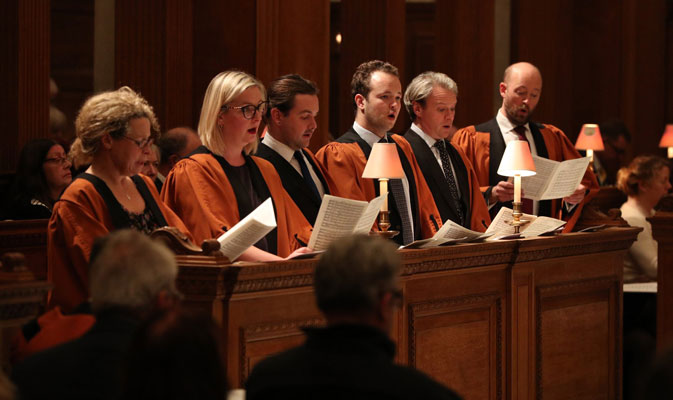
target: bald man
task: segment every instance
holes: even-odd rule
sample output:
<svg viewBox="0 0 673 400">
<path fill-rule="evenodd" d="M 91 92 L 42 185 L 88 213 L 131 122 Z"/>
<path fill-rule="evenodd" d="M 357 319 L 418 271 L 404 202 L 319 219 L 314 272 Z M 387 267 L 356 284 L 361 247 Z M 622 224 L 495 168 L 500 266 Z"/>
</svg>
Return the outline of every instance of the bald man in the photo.
<svg viewBox="0 0 673 400">
<path fill-rule="evenodd" d="M 169 130 L 161 136 L 157 144 L 161 151 L 159 159 L 158 174 L 157 178 L 163 183 L 166 177 L 174 165 L 181 159 L 188 155 L 202 144 L 198 135 L 191 127 L 177 127 Z"/>
<path fill-rule="evenodd" d="M 553 125 L 537 123 L 530 120 L 540 98 L 542 90 L 542 77 L 538 68 L 528 62 L 521 62 L 509 66 L 504 73 L 503 80 L 499 85 L 499 91 L 502 98 L 502 105 L 495 118 L 487 122 L 461 129 L 454 135 L 452 142 L 463 149 L 475 168 L 481 189 L 489 206 L 491 215 L 494 216 L 502 206 L 510 207 L 513 199 L 513 184 L 497 173 L 506 145 L 514 140 L 526 140 L 529 144 L 532 154 L 553 160 L 562 161 L 581 157 L 565 134 Z M 583 204 L 588 200 L 587 195 L 598 190 L 598 183 L 593 173 L 588 169 L 581 183 L 572 195 L 561 199 L 534 202 L 529 206 L 534 214 L 561 218 L 567 221 L 565 231 L 571 230 L 580 214 Z"/>
</svg>

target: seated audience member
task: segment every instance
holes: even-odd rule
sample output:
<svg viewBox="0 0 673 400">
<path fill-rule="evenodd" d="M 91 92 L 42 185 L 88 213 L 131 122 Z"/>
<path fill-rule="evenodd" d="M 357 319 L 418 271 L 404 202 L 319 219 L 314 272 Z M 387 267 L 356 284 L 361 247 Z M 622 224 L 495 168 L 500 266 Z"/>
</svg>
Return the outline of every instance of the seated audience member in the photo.
<svg viewBox="0 0 673 400">
<path fill-rule="evenodd" d="M 307 146 L 317 126 L 316 119 L 319 109 L 318 90 L 314 83 L 298 75 L 285 75 L 273 81 L 269 88 L 269 106 L 265 117 L 268 130 L 257 150 L 256 155 L 269 161 L 275 168 L 281 178 L 283 186 L 310 224 L 314 224 L 324 195 L 331 193 L 325 178 L 325 173 Z"/>
<path fill-rule="evenodd" d="M 258 129 L 267 104 L 264 85 L 252 76 L 242 71 L 225 71 L 212 78 L 205 94 L 198 127 L 198 131 L 204 145 L 176 164 L 166 179 L 162 192 L 162 198 L 183 220 L 198 242 L 219 236 L 232 227 L 269 197 L 273 200 L 277 227 L 257 243 L 246 250 L 238 259 L 261 261 L 276 260 L 289 256 L 295 251 L 303 252 L 310 236 L 310 225 L 282 186 L 280 178 L 272 165 L 266 160 L 253 156 L 258 144 Z"/>
<path fill-rule="evenodd" d="M 151 399 L 174 400 L 226 400 L 227 389 L 225 367 L 222 360 L 222 351 L 216 326 L 209 315 L 191 312 L 179 308 L 167 311 L 156 313 L 140 326 L 131 343 L 125 365 L 125 379 L 123 399 L 130 400 L 134 399 L 143 400 Z"/>
<path fill-rule="evenodd" d="M 631 136 L 629 130 L 622 121 L 614 119 L 603 122 L 599 125 L 600 131 L 605 150 L 594 152 L 594 171 L 600 185 L 605 186 L 615 185 L 617 173 L 620 168 L 627 166 L 630 159 Z"/>
<path fill-rule="evenodd" d="M 332 244 L 319 260 L 315 269 L 314 288 L 317 304 L 327 320 L 326 328 L 305 328 L 307 339 L 303 345 L 263 360 L 254 367 L 246 384 L 247 399 L 252 400 L 273 398 L 278 399 L 451 399 L 460 398 L 451 391 L 417 370 L 394 363 L 395 346 L 389 336 L 396 313 L 402 302 L 402 293 L 398 286 L 401 269 L 400 259 L 394 244 L 379 238 L 362 235 L 354 235 Z"/>
<path fill-rule="evenodd" d="M 167 309 L 173 307 L 180 297 L 175 285 L 177 274 L 177 265 L 173 254 L 163 245 L 153 241 L 147 236 L 132 230 L 122 230 L 112 233 L 90 269 L 91 306 L 97 320 L 90 330 L 78 339 L 33 355 L 14 368 L 13 379 L 18 388 L 21 399 L 118 399 L 121 393 L 123 360 L 132 337 L 143 318 L 156 309 Z"/>
<path fill-rule="evenodd" d="M 177 127 L 167 131 L 162 135 L 157 144 L 160 150 L 159 163 L 157 178 L 163 183 L 166 177 L 175 164 L 181 159 L 185 157 L 202 145 L 202 143 L 197 133 L 192 128 L 186 127 Z"/>
<path fill-rule="evenodd" d="M 16 220 L 39 219 L 47 219 L 51 217 L 53 207 L 63 191 L 70 183 L 72 179 L 70 168 L 71 164 L 67 157 L 63 147 L 50 139 L 37 139 L 27 143 L 21 151 L 15 177 L 8 196 L 6 205 L 3 212 L 3 218 Z"/>
<path fill-rule="evenodd" d="M 116 229 L 131 228 L 148 234 L 158 227 L 173 226 L 190 235 L 183 223 L 169 208 L 165 207 L 149 178 L 138 175 L 152 143 L 159 130 L 153 110 L 143 98 L 126 86 L 117 90 L 98 94 L 88 99 L 82 107 L 76 121 L 76 139 L 71 148 L 71 157 L 90 164 L 85 173 L 79 175 L 67 189 L 55 207 L 48 228 L 48 278 L 54 285 L 50 305 L 60 305 L 66 313 L 88 298 L 88 280 L 87 265 L 94 240 Z"/>
<path fill-rule="evenodd" d="M 491 221 L 486 203 L 480 189 L 479 181 L 470 161 L 459 147 L 452 145 L 449 141 L 457 104 L 458 89 L 456 83 L 445 74 L 436 72 L 425 72 L 414 78 L 407 88 L 404 95 L 404 103 L 413 123 L 404 136 L 411 146 L 427 183 L 430 188 L 441 217 L 442 222 L 450 220 L 466 228 L 483 232 Z"/>
<path fill-rule="evenodd" d="M 657 242 L 653 239 L 651 224 L 645 219 L 654 215 L 654 207 L 669 191 L 671 187 L 669 180 L 670 170 L 668 162 L 663 158 L 655 156 L 638 156 L 628 166 L 619 170 L 617 176 L 617 187 L 629 197 L 621 207 L 622 218 L 626 220 L 629 225 L 644 228 L 638 235 L 637 240 L 633 243 L 625 260 L 624 275 L 624 282 L 651 280 L 657 280 L 657 269 L 658 249 Z"/>
<path fill-rule="evenodd" d="M 401 233 L 392 239 L 405 246 L 415 240 L 430 238 L 440 229 L 442 222 L 431 192 L 421 171 L 410 145 L 404 137 L 389 132 L 393 127 L 402 107 L 402 89 L 397 68 L 389 63 L 378 60 L 361 63 L 356 69 L 351 81 L 351 97 L 355 113 L 355 120 L 351 128 L 339 138 L 321 148 L 316 154 L 318 160 L 326 170 L 338 196 L 358 200 L 370 201 L 378 195 L 379 186 L 373 179 L 361 178 L 373 145 L 380 142 L 395 143 L 404 172 L 404 178 L 389 180 L 389 206 L 391 229 Z"/>
<path fill-rule="evenodd" d="M 143 163 L 143 166 L 140 172 L 150 178 L 155 185 L 158 192 L 161 192 L 162 182 L 158 178 L 158 168 L 160 161 L 160 150 L 154 143 L 151 147 L 151 149 Z"/>
</svg>

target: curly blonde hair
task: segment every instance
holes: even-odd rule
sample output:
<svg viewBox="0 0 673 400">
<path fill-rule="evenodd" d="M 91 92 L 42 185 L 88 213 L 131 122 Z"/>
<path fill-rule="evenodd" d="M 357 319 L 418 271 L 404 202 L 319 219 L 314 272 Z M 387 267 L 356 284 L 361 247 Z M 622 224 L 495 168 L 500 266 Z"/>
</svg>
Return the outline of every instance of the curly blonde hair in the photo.
<svg viewBox="0 0 673 400">
<path fill-rule="evenodd" d="M 618 188 L 628 196 L 634 196 L 638 194 L 639 190 L 639 184 L 648 183 L 654 179 L 656 173 L 664 167 L 670 168 L 669 163 L 661 157 L 650 155 L 635 157 L 627 167 L 623 167 L 618 171 L 616 183 Z"/>
<path fill-rule="evenodd" d="M 72 145 L 69 155 L 75 165 L 80 166 L 90 163 L 93 156 L 99 150 L 102 137 L 107 133 L 116 138 L 123 136 L 128 132 L 130 121 L 136 118 L 147 118 L 150 123 L 152 138 L 157 139 L 160 134 L 160 128 L 153 109 L 143 97 L 128 87 L 124 86 L 114 91 L 109 91 L 97 94 L 89 98 L 81 108 L 75 122 L 76 134 L 77 138 Z"/>
</svg>

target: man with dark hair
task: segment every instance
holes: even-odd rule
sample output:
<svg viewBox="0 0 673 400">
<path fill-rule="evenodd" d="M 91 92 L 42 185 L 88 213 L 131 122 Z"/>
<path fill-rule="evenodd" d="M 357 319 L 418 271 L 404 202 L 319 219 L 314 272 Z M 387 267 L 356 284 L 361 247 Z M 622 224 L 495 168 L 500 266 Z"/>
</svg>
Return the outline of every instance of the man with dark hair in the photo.
<svg viewBox="0 0 673 400">
<path fill-rule="evenodd" d="M 18 388 L 20 399 L 66 398 L 71 399 L 117 399 L 120 393 L 122 361 L 133 334 L 143 317 L 154 310 L 171 308 L 181 296 L 176 288 L 177 264 L 173 254 L 162 244 L 155 242 L 144 234 L 131 230 L 119 230 L 110 234 L 91 266 L 89 279 L 91 298 L 91 307 L 97 320 L 90 330 L 80 338 L 32 355 L 16 366 L 12 377 Z"/>
<path fill-rule="evenodd" d="M 265 118 L 268 131 L 259 146 L 256 155 L 271 162 L 280 176 L 284 188 L 300 209 L 310 224 L 314 225 L 324 194 L 330 193 L 324 172 L 315 159 L 314 155 L 308 148 L 311 137 L 317 127 L 316 119 L 319 109 L 318 90 L 314 83 L 296 74 L 282 76 L 271 83 L 268 89 L 268 98 L 269 104 Z"/>
<path fill-rule="evenodd" d="M 503 100 L 502 105 L 495 118 L 482 124 L 461 129 L 452 137 L 452 142 L 463 149 L 474 167 L 482 189 L 493 217 L 503 205 L 510 207 L 514 196 L 514 185 L 505 177 L 498 175 L 497 171 L 507 144 L 512 141 L 521 140 L 528 142 L 532 154 L 557 161 L 580 158 L 579 154 L 565 134 L 553 125 L 537 123 L 529 120 L 540 98 L 542 87 L 542 78 L 539 69 L 528 62 L 518 62 L 507 67 L 499 87 L 500 94 Z M 568 222 L 564 230 L 570 231 L 581 213 L 581 209 L 586 202 L 585 196 L 592 190 L 598 190 L 598 184 L 593 173 L 588 168 L 582 182 L 571 195 L 561 199 L 538 201 L 523 198 L 523 212 L 564 219 Z"/>
<path fill-rule="evenodd" d="M 388 142 L 396 145 L 405 177 L 401 179 L 390 179 L 389 204 L 391 229 L 401 232 L 395 239 L 398 243 L 407 244 L 414 240 L 432 237 L 441 226 L 441 218 L 410 145 L 403 137 L 388 132 L 394 125 L 402 105 L 402 90 L 396 67 L 386 62 L 376 60 L 363 63 L 356 70 L 351 83 L 352 96 L 355 107 L 355 120 L 353 127 L 335 141 L 327 144 L 317 152 L 316 157 L 328 173 L 335 192 L 339 196 L 352 199 L 369 201 L 378 195 L 378 185 L 371 179 L 362 178 L 362 174 L 373 145 L 378 142 Z"/>
<path fill-rule="evenodd" d="M 161 152 L 159 159 L 160 163 L 158 168 L 159 172 L 157 178 L 163 183 L 166 177 L 175 164 L 182 158 L 188 155 L 202 144 L 198 134 L 192 128 L 186 127 L 177 127 L 169 130 L 162 135 L 158 141 L 157 144 Z"/>
<path fill-rule="evenodd" d="M 604 146 L 604 151 L 599 151 L 594 153 L 594 170 L 597 178 L 601 186 L 608 186 L 615 185 L 616 181 L 617 171 L 621 168 L 627 166 L 631 160 L 631 156 L 630 152 L 631 146 L 631 134 L 623 121 L 616 119 L 610 119 L 599 124 L 600 131 Z"/>
<path fill-rule="evenodd" d="M 457 101 L 458 89 L 454 80 L 442 73 L 429 71 L 421 74 L 414 78 L 405 91 L 404 103 L 413 123 L 404 136 L 411 145 L 428 184 L 432 189 L 432 193 L 443 222 L 450 220 L 466 228 L 483 232 L 491 221 L 475 172 L 471 163 L 462 150 L 456 147 L 449 142 Z"/>
<path fill-rule="evenodd" d="M 326 328 L 305 328 L 307 339 L 303 345 L 261 361 L 255 366 L 246 384 L 246 398 L 252 400 L 272 398 L 281 399 L 459 399 L 456 394 L 415 369 L 394 364 L 395 345 L 389 337 L 393 322 L 403 299 L 398 285 L 401 270 L 400 257 L 393 244 L 377 237 L 355 235 L 333 243 L 320 259 L 315 269 L 314 288 L 317 304 L 327 321 Z"/>
</svg>

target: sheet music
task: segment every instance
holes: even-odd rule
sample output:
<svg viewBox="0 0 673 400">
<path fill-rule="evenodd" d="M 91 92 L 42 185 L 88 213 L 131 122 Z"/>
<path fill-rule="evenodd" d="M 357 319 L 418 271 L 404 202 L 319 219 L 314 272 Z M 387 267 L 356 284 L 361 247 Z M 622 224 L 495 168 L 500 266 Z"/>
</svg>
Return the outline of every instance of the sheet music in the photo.
<svg viewBox="0 0 673 400">
<path fill-rule="evenodd" d="M 233 227 L 222 235 L 217 239 L 220 244 L 220 251 L 232 262 L 238 258 L 244 251 L 256 243 L 272 230 L 276 227 L 276 222 L 275 215 L 271 198 L 269 198 Z"/>
<path fill-rule="evenodd" d="M 625 283 L 623 286 L 623 292 L 640 293 L 657 293 L 658 289 L 658 286 L 656 281 L 652 282 L 634 283 Z"/>
<path fill-rule="evenodd" d="M 380 196 L 369 202 L 342 198 L 330 195 L 324 195 L 309 242 L 308 247 L 316 251 L 325 250 L 331 242 L 343 236 L 357 232 L 365 233 L 370 231 L 383 201 L 385 196 Z"/>
<path fill-rule="evenodd" d="M 560 162 L 536 156 L 532 156 L 536 167 L 536 175 L 522 178 L 522 187 L 525 198 L 536 200 L 545 200 L 561 198 L 571 195 L 580 183 L 585 173 L 589 163 L 589 158 L 586 157 Z"/>
<path fill-rule="evenodd" d="M 543 216 L 539 216 L 531 223 L 527 225 L 522 227 L 522 236 L 527 237 L 531 237 L 538 236 L 542 234 L 556 230 L 566 224 L 566 222 L 561 220 Z"/>
<path fill-rule="evenodd" d="M 474 231 L 466 228 L 460 225 L 449 219 L 445 221 L 442 227 L 433 237 L 433 239 L 452 239 L 465 238 L 466 241 L 482 239 L 491 235 L 480 232 Z M 436 244 L 439 245 L 440 243 Z"/>
<path fill-rule="evenodd" d="M 502 207 L 497 214 L 485 232 L 498 236 L 512 234 L 514 233 L 514 227 L 510 223 L 513 219 L 513 210 L 506 207 Z M 528 214 L 523 214 L 521 218 L 522 220 L 533 221 L 538 217 Z M 528 224 L 521 226 L 521 233 L 524 229 Z"/>
</svg>

